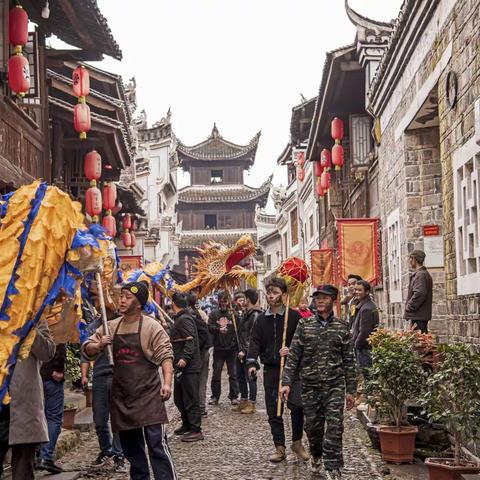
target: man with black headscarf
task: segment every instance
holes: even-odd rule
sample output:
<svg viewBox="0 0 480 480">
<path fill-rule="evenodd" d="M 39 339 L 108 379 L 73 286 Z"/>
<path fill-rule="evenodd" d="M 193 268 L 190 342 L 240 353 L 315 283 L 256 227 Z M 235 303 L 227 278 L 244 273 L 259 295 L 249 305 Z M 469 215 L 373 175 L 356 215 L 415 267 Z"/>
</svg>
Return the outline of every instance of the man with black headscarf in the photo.
<svg viewBox="0 0 480 480">
<path fill-rule="evenodd" d="M 111 398 L 111 416 L 112 430 L 119 433 L 122 449 L 130 465 L 130 479 L 135 480 L 142 480 L 149 477 L 149 466 L 145 448 L 146 443 L 155 480 L 177 479 L 175 469 L 167 442 L 165 425 L 168 421 L 164 402 L 170 398 L 173 368 L 172 364 L 173 352 L 169 338 L 160 323 L 150 317 L 142 315 L 142 310 L 148 300 L 148 285 L 143 282 L 132 282 L 122 287 L 119 309 L 121 317 L 109 322 L 109 333 L 100 328 L 81 346 L 85 357 L 92 359 L 109 345 L 113 346 L 114 365 Z M 162 386 L 158 369 L 161 365 L 164 382 Z"/>
</svg>

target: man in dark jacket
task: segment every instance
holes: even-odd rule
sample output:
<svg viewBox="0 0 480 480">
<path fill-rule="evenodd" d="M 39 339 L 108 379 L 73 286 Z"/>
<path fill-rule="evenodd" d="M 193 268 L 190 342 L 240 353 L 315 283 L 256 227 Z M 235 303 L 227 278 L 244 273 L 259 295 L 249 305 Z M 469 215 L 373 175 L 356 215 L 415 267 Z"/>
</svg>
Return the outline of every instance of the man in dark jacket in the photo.
<svg viewBox="0 0 480 480">
<path fill-rule="evenodd" d="M 423 333 L 428 333 L 428 322 L 432 317 L 433 283 L 432 277 L 424 265 L 426 254 L 420 250 L 413 250 L 409 257 L 409 262 L 410 268 L 414 271 L 410 278 L 407 299 L 405 309 L 404 317 L 406 321 L 410 321 L 412 328 L 419 330 Z"/>
<path fill-rule="evenodd" d="M 257 391 L 257 386 L 256 377 L 253 378 L 248 375 L 248 370 L 246 364 L 246 357 L 250 341 L 252 328 L 262 311 L 258 304 L 259 297 L 257 289 L 248 289 L 244 292 L 245 300 L 245 312 L 239 324 L 238 333 L 240 346 L 237 358 L 237 375 L 241 398 L 238 406 L 233 408 L 235 411 L 245 414 L 251 414 L 255 413 L 255 407 Z"/>
<path fill-rule="evenodd" d="M 198 299 L 196 293 L 190 292 L 186 295 L 190 310 L 196 322 L 199 344 L 201 363 L 201 368 L 199 378 L 199 402 L 201 414 L 203 416 L 207 416 L 206 405 L 206 390 L 209 371 L 210 357 L 210 350 L 212 346 L 212 337 L 208 329 L 208 315 L 197 306 Z"/>
<path fill-rule="evenodd" d="M 192 442 L 204 439 L 201 429 L 201 414 L 199 404 L 199 375 L 201 368 L 201 362 L 197 330 L 193 316 L 189 310 L 186 296 L 180 293 L 175 293 L 172 297 L 172 303 L 175 314 L 171 334 L 171 339 L 174 356 L 175 377 L 174 386 L 174 401 L 181 415 L 182 423 L 181 427 L 177 428 L 174 433 L 182 436 L 181 441 L 186 442 Z"/>
<path fill-rule="evenodd" d="M 54 454 L 58 438 L 62 428 L 64 404 L 64 374 L 66 358 L 66 344 L 57 344 L 54 358 L 48 362 L 42 365 L 40 372 L 43 382 L 43 386 L 45 401 L 45 413 L 49 435 L 49 442 L 45 444 L 40 448 L 39 457 L 37 468 L 53 473 L 60 473 L 63 469 L 54 463 Z"/>
<path fill-rule="evenodd" d="M 285 437 L 283 417 L 283 403 L 281 409 L 281 415 L 277 417 L 277 405 L 279 390 L 281 356 L 288 356 L 289 347 L 301 316 L 297 311 L 289 308 L 286 341 L 286 346 L 282 347 L 284 324 L 286 312 L 287 288 L 286 282 L 281 278 L 277 277 L 272 279 L 266 284 L 267 300 L 269 306 L 263 314 L 259 315 L 252 329 L 251 337 L 247 355 L 247 364 L 249 376 L 254 376 L 259 368 L 258 357 L 264 366 L 264 380 L 265 400 L 268 418 L 275 447 L 275 451 L 268 459 L 273 462 L 281 462 L 286 458 L 285 447 Z M 287 405 L 291 411 L 292 433 L 292 450 L 301 460 L 306 460 L 310 457 L 305 450 L 301 441 L 303 434 L 303 410 L 300 395 L 301 386 L 298 376 L 293 379 L 291 396 Z"/>
<path fill-rule="evenodd" d="M 372 365 L 371 348 L 368 342 L 368 338 L 378 326 L 379 320 L 378 308 L 371 298 L 371 286 L 366 280 L 360 280 L 356 282 L 355 290 L 357 303 L 355 316 L 353 320 L 352 335 L 352 343 L 354 347 L 358 370 L 362 373 L 365 382 L 367 382 L 369 377 L 369 369 Z"/>
<path fill-rule="evenodd" d="M 226 292 L 222 292 L 218 294 L 218 303 L 219 307 L 210 313 L 208 326 L 209 330 L 213 337 L 213 371 L 211 383 L 212 396 L 209 404 L 213 405 L 217 405 L 219 401 L 221 393 L 221 375 L 224 364 L 226 363 L 230 386 L 229 393 L 229 397 L 232 405 L 237 405 L 239 392 L 235 366 L 236 358 L 238 350 L 234 321 L 231 309 L 229 309 L 230 298 Z"/>
</svg>

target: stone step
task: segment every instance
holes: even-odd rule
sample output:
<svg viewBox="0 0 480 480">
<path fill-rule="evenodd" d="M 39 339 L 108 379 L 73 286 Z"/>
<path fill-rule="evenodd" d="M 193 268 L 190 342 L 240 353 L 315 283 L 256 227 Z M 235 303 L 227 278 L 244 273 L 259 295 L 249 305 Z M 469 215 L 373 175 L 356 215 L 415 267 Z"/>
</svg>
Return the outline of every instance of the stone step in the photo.
<svg viewBox="0 0 480 480">
<path fill-rule="evenodd" d="M 76 429 L 82 432 L 86 432 L 91 430 L 94 426 L 93 416 L 93 412 L 91 407 L 87 407 L 82 410 L 76 413 L 75 418 L 75 429 Z"/>
<path fill-rule="evenodd" d="M 62 429 L 62 430 L 58 439 L 57 442 L 55 454 L 57 459 L 61 458 L 64 455 L 75 448 L 79 444 L 81 439 L 79 430 L 68 430 Z"/>
</svg>

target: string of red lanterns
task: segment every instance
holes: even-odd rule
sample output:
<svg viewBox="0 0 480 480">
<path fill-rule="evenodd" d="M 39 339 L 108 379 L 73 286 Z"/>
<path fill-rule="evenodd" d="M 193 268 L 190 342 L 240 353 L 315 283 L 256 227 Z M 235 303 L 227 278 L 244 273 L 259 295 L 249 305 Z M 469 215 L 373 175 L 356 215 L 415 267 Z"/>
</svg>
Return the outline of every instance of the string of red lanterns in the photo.
<svg viewBox="0 0 480 480">
<path fill-rule="evenodd" d="M 28 41 L 28 13 L 19 5 L 9 10 L 9 42 L 14 48 L 14 55 L 9 58 L 8 65 L 8 82 L 9 88 L 18 96 L 23 98 L 30 88 L 30 69 L 28 59 L 23 55 L 22 50 Z"/>
<path fill-rule="evenodd" d="M 103 190 L 103 206 L 106 211 L 106 213 L 102 220 L 102 225 L 106 231 L 107 234 L 112 238 L 116 236 L 116 221 L 112 213 L 112 209 L 115 207 L 117 198 L 117 191 L 115 183 L 105 183 Z"/>
<path fill-rule="evenodd" d="M 102 195 L 97 186 L 97 181 L 100 179 L 102 171 L 102 160 L 100 155 L 96 150 L 92 150 L 85 155 L 84 160 L 84 171 L 85 175 L 90 182 L 90 188 L 86 191 L 85 204 L 86 211 L 94 223 L 98 222 L 102 209 Z"/>
<path fill-rule="evenodd" d="M 341 142 L 343 138 L 344 134 L 344 125 L 342 120 L 336 117 L 332 120 L 331 127 L 331 137 L 335 140 L 335 144 L 332 148 L 332 163 L 337 171 L 341 169 L 344 164 L 344 150 Z"/>
<path fill-rule="evenodd" d="M 86 102 L 86 98 L 90 92 L 90 82 L 88 70 L 83 65 L 79 65 L 74 70 L 72 75 L 73 89 L 74 94 L 78 97 L 78 102 L 74 108 L 74 127 L 82 140 L 87 139 L 87 132 L 89 132 L 91 128 L 91 116 L 90 109 Z"/>
<path fill-rule="evenodd" d="M 298 152 L 297 163 L 296 161 L 297 167 L 297 177 L 300 182 L 303 182 L 305 178 L 305 171 L 304 167 L 305 159 L 305 153 L 303 152 Z"/>
</svg>

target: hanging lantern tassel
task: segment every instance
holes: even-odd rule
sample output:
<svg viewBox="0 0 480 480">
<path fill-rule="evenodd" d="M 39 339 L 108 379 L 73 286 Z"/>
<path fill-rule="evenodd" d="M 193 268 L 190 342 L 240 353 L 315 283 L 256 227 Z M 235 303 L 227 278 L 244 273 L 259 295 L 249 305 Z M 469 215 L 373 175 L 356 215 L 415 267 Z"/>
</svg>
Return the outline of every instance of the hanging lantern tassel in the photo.
<svg viewBox="0 0 480 480">
<path fill-rule="evenodd" d="M 102 198 L 101 191 L 97 188 L 95 179 L 90 182 L 91 187 L 86 191 L 86 211 L 90 217 L 92 217 L 93 222 L 98 222 L 98 217 L 102 211 Z"/>
</svg>

